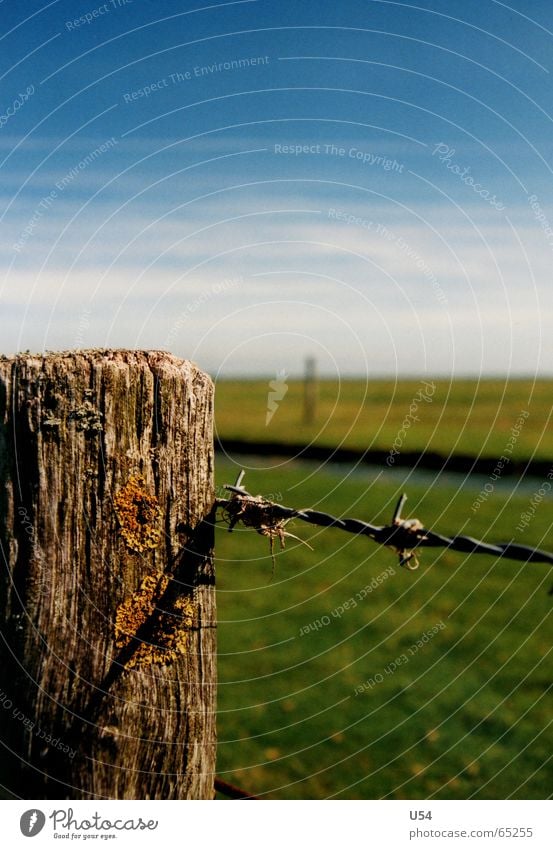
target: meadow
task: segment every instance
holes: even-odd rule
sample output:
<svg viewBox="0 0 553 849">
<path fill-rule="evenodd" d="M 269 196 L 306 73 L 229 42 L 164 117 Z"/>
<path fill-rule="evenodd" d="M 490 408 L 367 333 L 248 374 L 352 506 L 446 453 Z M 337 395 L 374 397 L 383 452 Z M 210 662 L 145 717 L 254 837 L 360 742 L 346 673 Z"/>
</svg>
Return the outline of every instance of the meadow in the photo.
<svg viewBox="0 0 553 849">
<path fill-rule="evenodd" d="M 299 380 L 288 380 L 278 409 L 267 425 L 266 418 L 270 380 L 219 380 L 216 384 L 216 432 L 221 441 L 237 439 L 253 443 L 267 441 L 298 445 L 314 444 L 332 448 L 341 447 L 358 451 L 375 450 L 389 451 L 410 411 L 419 419 L 408 427 L 402 438 L 401 450 L 410 452 L 431 451 L 446 456 L 453 454 L 496 458 L 502 456 L 513 429 L 523 410 L 527 414 L 513 450 L 512 460 L 549 459 L 553 456 L 553 439 L 550 424 L 553 407 L 553 381 L 524 379 L 471 379 L 450 381 L 426 379 L 426 384 L 421 380 L 347 380 L 343 381 L 323 380 L 319 382 L 316 416 L 313 424 L 306 424 L 303 415 L 303 383 Z M 429 400 L 416 400 L 422 390 Z"/>
<path fill-rule="evenodd" d="M 400 568 L 395 552 L 339 531 L 308 526 L 296 520 L 286 527 L 313 548 L 290 538 L 283 550 L 276 550 L 274 573 L 267 539 L 240 526 L 230 534 L 222 521 L 216 533 L 219 663 L 218 710 L 218 775 L 251 792 L 271 799 L 373 798 L 530 799 L 550 797 L 553 781 L 550 740 L 551 706 L 551 570 L 546 566 L 425 548 L 415 573 Z M 522 533 L 514 529 L 541 481 L 497 481 L 477 510 L 471 508 L 487 479 L 360 468 L 217 455 L 217 494 L 246 466 L 245 486 L 253 493 L 268 495 L 294 507 L 310 507 L 387 524 L 400 491 L 410 495 L 404 513 L 443 533 L 460 532 L 498 542 L 511 539 L 553 550 L 552 499 L 547 495 Z M 471 407 L 474 390 L 456 386 L 446 407 L 442 388 L 425 410 L 424 431 L 443 450 L 478 448 L 497 453 L 520 408 L 533 408 L 520 444 L 526 452 L 547 450 L 540 423 L 548 421 L 548 393 L 539 385 L 529 401 L 529 385 L 520 382 L 497 407 L 497 387 L 478 390 L 481 404 Z M 218 385 L 217 413 L 220 430 L 254 436 L 263 432 L 266 386 L 259 383 L 241 391 L 233 384 Z M 347 437 L 353 444 L 366 444 L 389 401 L 384 383 Z M 293 384 L 274 421 L 283 440 L 297 435 L 290 426 L 295 388 Z M 320 439 L 346 438 L 347 414 L 330 417 Z M 400 418 L 394 409 L 375 438 L 385 444 Z M 404 384 L 395 388 L 400 410 L 412 395 L 413 388 Z M 358 386 L 348 385 L 342 396 L 357 405 Z M 411 435 L 422 445 L 426 437 L 416 427 Z M 493 421 L 501 433 L 487 431 Z"/>
</svg>

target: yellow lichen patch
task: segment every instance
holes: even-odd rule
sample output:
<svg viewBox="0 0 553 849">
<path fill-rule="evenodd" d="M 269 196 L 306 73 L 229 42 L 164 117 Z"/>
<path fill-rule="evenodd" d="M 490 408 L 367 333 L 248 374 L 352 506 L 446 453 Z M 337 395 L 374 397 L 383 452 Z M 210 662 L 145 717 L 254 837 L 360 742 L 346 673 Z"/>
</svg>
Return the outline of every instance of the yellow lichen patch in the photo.
<svg viewBox="0 0 553 849">
<path fill-rule="evenodd" d="M 124 648 L 130 643 L 132 638 L 152 614 L 160 597 L 165 590 L 169 580 L 168 576 L 150 572 L 142 581 L 138 590 L 118 607 L 115 622 L 115 641 L 118 648 Z"/>
<path fill-rule="evenodd" d="M 161 539 L 161 530 L 159 526 L 161 517 L 161 510 L 156 496 L 148 493 L 145 488 L 144 479 L 140 476 L 132 476 L 125 487 L 116 494 L 114 501 L 116 515 L 120 525 L 121 534 L 128 548 L 139 553 L 159 546 Z"/>
<path fill-rule="evenodd" d="M 146 663 L 153 663 L 168 664 L 176 660 L 179 655 L 185 654 L 187 650 L 188 634 L 194 622 L 194 606 L 190 597 L 180 596 L 175 600 L 171 612 L 161 614 L 154 629 L 151 644 L 143 644 L 138 652 L 131 660 L 129 666 Z"/>
<path fill-rule="evenodd" d="M 168 610 L 156 610 L 157 605 L 166 589 L 170 580 L 168 576 L 150 572 L 143 580 L 138 590 L 118 607 L 115 623 L 115 636 L 116 646 L 120 649 L 126 649 L 137 635 L 139 640 L 131 656 L 125 664 L 128 669 L 141 665 L 156 663 L 168 664 L 187 651 L 187 635 L 194 621 L 194 605 L 190 596 L 182 595 L 172 599 Z M 142 627 L 142 634 L 137 634 Z"/>
</svg>

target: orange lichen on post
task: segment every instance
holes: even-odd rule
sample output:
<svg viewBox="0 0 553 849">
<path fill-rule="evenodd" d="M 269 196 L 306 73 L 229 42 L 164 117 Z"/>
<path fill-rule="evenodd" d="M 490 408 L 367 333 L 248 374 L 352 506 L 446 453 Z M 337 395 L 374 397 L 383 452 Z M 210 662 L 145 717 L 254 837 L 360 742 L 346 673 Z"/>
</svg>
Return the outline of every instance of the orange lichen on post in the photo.
<svg viewBox="0 0 553 849">
<path fill-rule="evenodd" d="M 126 668 L 132 668 L 139 665 L 158 663 L 168 664 L 187 651 L 187 635 L 194 622 L 194 607 L 192 599 L 186 595 L 180 595 L 173 599 L 168 610 L 158 609 L 158 605 L 168 586 L 170 579 L 166 574 L 150 573 L 143 580 L 138 590 L 118 607 L 115 622 L 115 645 L 122 650 L 128 648 L 133 640 L 139 640 L 132 654 L 125 664 Z M 141 635 L 137 636 L 141 629 Z"/>
<path fill-rule="evenodd" d="M 129 645 L 133 637 L 153 613 L 157 602 L 167 586 L 169 580 L 168 576 L 150 572 L 143 580 L 138 590 L 118 607 L 115 622 L 115 636 L 116 646 L 122 649 Z"/>
<path fill-rule="evenodd" d="M 194 623 L 195 606 L 191 597 L 187 595 L 181 595 L 175 599 L 172 610 L 161 614 L 159 618 L 158 626 L 155 631 L 154 639 L 158 645 L 149 646 L 151 650 L 150 654 L 151 662 L 164 663 L 169 663 L 173 661 L 180 655 L 186 653 L 187 649 L 188 634 Z"/>
<path fill-rule="evenodd" d="M 117 493 L 114 500 L 115 510 L 120 526 L 122 536 L 128 548 L 138 553 L 157 548 L 160 543 L 162 534 L 159 526 L 161 517 L 161 510 L 156 496 L 147 492 L 145 482 L 142 476 L 132 476 L 125 487 Z"/>
</svg>

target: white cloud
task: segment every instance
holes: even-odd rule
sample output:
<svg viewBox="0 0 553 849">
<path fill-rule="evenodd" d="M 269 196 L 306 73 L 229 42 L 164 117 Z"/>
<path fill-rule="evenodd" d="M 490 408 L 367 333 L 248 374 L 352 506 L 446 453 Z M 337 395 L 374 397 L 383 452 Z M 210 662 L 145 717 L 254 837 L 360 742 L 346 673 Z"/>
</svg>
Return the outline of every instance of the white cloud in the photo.
<svg viewBox="0 0 553 849">
<path fill-rule="evenodd" d="M 553 317 L 553 297 L 549 283 L 551 252 L 543 233 L 524 206 L 510 212 L 526 254 L 503 217 L 478 205 L 468 210 L 468 218 L 439 206 L 416 206 L 416 213 L 391 203 L 339 202 L 326 187 L 297 198 L 278 183 L 272 193 L 237 191 L 190 204 L 163 218 L 171 196 L 158 206 L 131 204 L 119 213 L 117 203 L 94 202 L 63 230 L 78 209 L 62 195 L 36 226 L 20 253 L 5 252 L 5 266 L 16 260 L 0 291 L 4 319 L 3 349 L 109 344 L 171 347 L 179 354 L 199 357 L 215 371 L 231 351 L 236 351 L 224 367 L 272 372 L 275 359 L 273 342 L 254 340 L 260 333 L 294 333 L 281 353 L 282 367 L 291 369 L 311 344 L 326 352 L 342 373 L 362 373 L 366 359 L 374 372 L 481 371 L 531 373 L 550 366 L 552 350 L 546 331 Z M 5 234 L 13 241 L 29 219 L 29 209 L 9 219 Z M 333 207 L 362 220 L 348 224 L 328 216 Z M 238 277 L 240 283 L 221 288 L 221 280 Z M 241 343 L 251 339 L 247 353 Z"/>
</svg>

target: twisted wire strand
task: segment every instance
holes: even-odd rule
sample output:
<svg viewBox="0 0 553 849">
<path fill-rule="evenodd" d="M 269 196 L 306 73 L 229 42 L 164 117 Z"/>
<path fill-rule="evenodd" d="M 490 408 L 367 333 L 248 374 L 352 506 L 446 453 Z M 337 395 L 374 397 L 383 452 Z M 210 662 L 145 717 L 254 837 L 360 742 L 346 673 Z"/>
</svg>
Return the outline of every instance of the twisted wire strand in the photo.
<svg viewBox="0 0 553 849">
<path fill-rule="evenodd" d="M 357 535 L 367 536 L 378 544 L 390 546 L 398 553 L 401 565 L 411 569 L 419 568 L 415 553 L 420 547 L 443 547 L 460 552 L 498 556 L 528 563 L 544 563 L 553 564 L 553 553 L 516 543 L 512 540 L 493 544 L 464 535 L 446 536 L 424 528 L 417 519 L 401 520 L 401 511 L 407 497 L 404 493 L 399 499 L 390 526 L 379 526 L 354 518 L 338 518 L 328 513 L 309 509 L 299 510 L 253 496 L 241 485 L 244 475 L 241 471 L 235 484 L 224 486 L 231 494 L 231 499 L 218 499 L 217 505 L 232 513 L 229 523 L 229 531 L 244 516 L 248 506 L 256 506 L 258 513 L 265 510 L 267 521 L 260 532 L 270 534 L 273 529 L 277 537 L 277 527 L 290 519 L 296 519 L 321 527 L 332 527 Z M 248 526 L 256 526 L 251 521 Z"/>
</svg>

